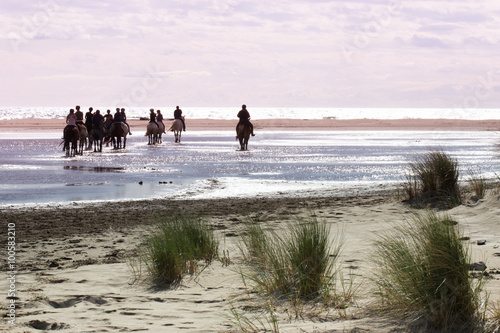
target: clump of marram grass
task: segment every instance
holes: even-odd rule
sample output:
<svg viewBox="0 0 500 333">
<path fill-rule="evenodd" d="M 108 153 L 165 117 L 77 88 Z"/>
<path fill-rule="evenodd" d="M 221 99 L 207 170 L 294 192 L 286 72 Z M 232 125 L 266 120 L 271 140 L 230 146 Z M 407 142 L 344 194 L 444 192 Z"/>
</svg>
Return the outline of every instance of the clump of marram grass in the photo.
<svg viewBox="0 0 500 333">
<path fill-rule="evenodd" d="M 474 199 L 478 200 L 484 198 L 486 191 L 486 181 L 484 177 L 485 176 L 480 175 L 476 172 L 472 170 L 469 170 L 469 177 L 468 181 L 474 194 Z"/>
<path fill-rule="evenodd" d="M 145 265 L 153 280 L 164 283 L 172 283 L 180 281 L 186 273 L 192 274 L 196 271 L 199 261 L 211 262 L 218 254 L 218 242 L 215 238 L 212 229 L 206 222 L 201 219 L 188 216 L 174 216 L 160 219 L 157 226 L 147 236 L 144 244 L 143 259 Z"/>
<path fill-rule="evenodd" d="M 336 263 L 341 247 L 338 237 L 332 239 L 327 224 L 311 217 L 309 221 L 298 220 L 294 223 L 289 223 L 282 234 L 269 230 L 264 230 L 260 224 L 250 223 L 247 227 L 247 231 L 243 237 L 245 257 L 253 264 L 254 270 L 251 279 L 265 295 L 287 296 L 291 299 L 311 300 L 324 299 L 332 296 L 337 274 Z"/>
<path fill-rule="evenodd" d="M 417 157 L 414 162 L 408 164 L 411 170 L 410 174 L 406 176 L 406 181 L 403 186 L 409 202 L 415 204 L 445 205 L 447 207 L 452 207 L 460 204 L 459 172 L 458 163 L 455 159 L 449 156 L 444 151 L 436 150 Z"/>
<path fill-rule="evenodd" d="M 341 239 L 339 235 L 331 236 L 328 225 L 314 217 L 306 221 L 299 219 L 289 223 L 278 232 L 260 224 L 253 222 L 247 223 L 245 232 L 242 237 L 242 245 L 241 249 L 244 257 L 250 265 L 250 272 L 242 273 L 243 282 L 250 281 L 254 296 L 249 300 L 251 305 L 242 310 L 232 307 L 231 312 L 232 322 L 243 332 L 255 332 L 266 331 L 279 332 L 279 315 L 280 311 L 291 320 L 303 316 L 305 312 L 311 315 L 318 315 L 322 310 L 332 306 L 338 310 L 341 316 L 354 297 L 354 288 L 341 280 L 341 291 L 337 290 L 336 285 L 341 274 L 337 267 L 337 261 L 341 248 Z"/>
<path fill-rule="evenodd" d="M 482 275 L 474 277 L 469 273 L 471 259 L 469 247 L 465 245 L 459 229 L 455 222 L 448 216 L 438 217 L 433 211 L 423 215 L 416 215 L 413 221 L 396 226 L 393 231 L 384 235 L 376 243 L 375 262 L 381 271 L 375 277 L 382 303 L 381 309 L 390 314 L 401 315 L 414 319 L 423 319 L 437 328 L 452 332 L 458 331 L 471 332 L 478 328 L 484 319 L 481 313 L 481 296 L 483 284 Z"/>
</svg>

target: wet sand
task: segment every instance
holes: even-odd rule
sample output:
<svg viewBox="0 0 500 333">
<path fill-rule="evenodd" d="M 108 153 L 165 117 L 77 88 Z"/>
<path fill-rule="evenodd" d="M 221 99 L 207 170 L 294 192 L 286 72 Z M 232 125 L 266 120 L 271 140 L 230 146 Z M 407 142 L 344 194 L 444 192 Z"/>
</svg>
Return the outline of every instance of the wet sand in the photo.
<svg viewBox="0 0 500 333">
<path fill-rule="evenodd" d="M 495 131 L 500 130 L 500 120 L 466 120 L 444 119 L 407 119 L 389 120 L 367 119 L 338 120 L 336 119 L 254 119 L 252 122 L 256 131 L 261 129 L 270 130 L 300 130 L 304 131 L 315 130 L 422 130 L 479 131 Z M 0 131 L 13 132 L 20 132 L 25 131 L 36 132 L 53 131 L 62 130 L 66 122 L 62 119 L 17 119 L 15 120 L 0 120 Z M 212 130 L 231 130 L 235 128 L 237 121 L 233 120 L 198 119 L 186 119 L 186 127 L 187 131 Z M 130 119 L 128 121 L 132 131 L 140 132 L 145 131 L 148 120 Z M 168 128 L 169 119 L 165 119 L 164 122 Z"/>
</svg>

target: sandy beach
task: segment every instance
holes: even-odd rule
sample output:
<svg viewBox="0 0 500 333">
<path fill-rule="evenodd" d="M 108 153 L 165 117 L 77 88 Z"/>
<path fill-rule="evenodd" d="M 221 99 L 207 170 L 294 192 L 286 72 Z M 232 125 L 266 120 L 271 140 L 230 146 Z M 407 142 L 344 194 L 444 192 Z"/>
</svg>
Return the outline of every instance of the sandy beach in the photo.
<svg viewBox="0 0 500 333">
<path fill-rule="evenodd" d="M 252 121 L 257 132 L 259 129 L 272 130 L 299 130 L 303 131 L 310 130 L 439 130 L 443 131 L 447 130 L 452 131 L 496 131 L 500 129 L 500 120 L 467 120 L 445 119 L 395 119 L 391 120 L 369 119 L 352 119 L 348 120 L 326 119 L 256 119 Z M 13 120 L 0 120 L 0 130 L 8 132 L 18 132 L 22 131 L 39 132 L 61 130 L 65 125 L 64 119 L 17 119 Z M 234 130 L 237 120 L 194 119 L 186 119 L 186 128 L 188 131 L 193 130 Z M 148 122 L 147 120 L 129 119 L 128 122 L 132 131 L 144 131 Z M 167 124 L 173 119 L 165 119 L 163 123 Z"/>
<path fill-rule="evenodd" d="M 72 207 L 60 205 L 38 208 L 0 209 L 0 220 L 5 234 L 0 240 L 5 259 L 9 226 L 15 229 L 15 273 L 9 273 L 4 267 L 4 277 L 15 276 L 16 299 L 16 326 L 8 324 L 9 302 L 5 295 L 12 281 L 3 277 L 0 284 L 5 296 L 0 300 L 1 329 L 16 332 L 37 332 L 45 330 L 57 330 L 61 332 L 113 332 L 117 331 L 188 332 L 235 332 L 237 328 L 231 323 L 230 308 L 242 311 L 253 305 L 248 296 L 251 288 L 243 283 L 239 271 L 245 264 L 240 249 L 243 226 L 250 219 L 270 224 L 276 230 L 299 217 L 318 216 L 335 230 L 343 229 L 344 245 L 339 261 L 345 277 L 356 286 L 356 301 L 344 311 L 309 309 L 297 318 L 281 312 L 278 317 L 280 332 L 406 332 L 405 322 L 379 316 L 368 310 L 377 299 L 372 281 L 374 268 L 372 260 L 374 240 L 393 224 L 411 219 L 414 210 L 402 202 L 393 191 L 374 189 L 369 195 L 326 197 L 312 194 L 308 197 L 296 198 L 289 197 L 211 200 L 174 200 L 162 199 L 90 204 L 74 203 Z M 147 281 L 145 272 L 137 268 L 137 249 L 144 235 L 160 216 L 170 216 L 180 212 L 200 216 L 213 226 L 221 243 L 221 251 L 227 251 L 230 264 L 214 261 L 203 271 L 185 279 L 175 288 L 155 288 Z M 499 192 L 492 188 L 482 200 L 464 200 L 463 204 L 446 212 L 456 220 L 469 240 L 474 261 L 485 261 L 489 275 L 486 288 L 490 293 L 490 303 L 500 302 L 500 223 Z M 255 129 L 280 130 L 418 130 L 473 130 L 496 131 L 500 126 L 500 121 L 412 120 L 280 120 L 254 120 Z M 41 132 L 62 129 L 64 120 L 0 120 L 0 130 L 8 132 Z M 188 130 L 231 130 L 236 122 L 200 119 L 186 121 Z M 129 120 L 133 131 L 142 132 L 147 121 Z"/>
</svg>

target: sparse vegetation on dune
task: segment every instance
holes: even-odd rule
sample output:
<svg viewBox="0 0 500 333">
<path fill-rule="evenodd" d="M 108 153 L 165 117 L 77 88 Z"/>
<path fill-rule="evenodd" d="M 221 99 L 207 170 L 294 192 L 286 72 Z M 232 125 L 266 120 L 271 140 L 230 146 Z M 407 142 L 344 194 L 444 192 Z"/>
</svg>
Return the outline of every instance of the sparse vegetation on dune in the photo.
<svg viewBox="0 0 500 333">
<path fill-rule="evenodd" d="M 169 283 L 178 282 L 187 273 L 191 273 L 195 272 L 198 266 L 198 261 L 202 260 L 206 262 L 212 261 L 218 254 L 218 242 L 215 238 L 211 227 L 204 221 L 198 218 L 187 216 L 174 216 L 162 218 L 158 221 L 158 225 L 150 232 L 146 239 L 143 254 L 143 260 L 149 273 L 154 280 L 164 283 Z"/>
<path fill-rule="evenodd" d="M 452 207 L 459 205 L 461 201 L 459 183 L 459 170 L 457 161 L 441 150 L 435 150 L 415 158 L 415 161 L 409 164 L 411 172 L 406 176 L 406 180 L 403 184 L 404 191 L 407 197 L 407 201 L 415 205 L 427 206 L 425 205 Z"/>
<path fill-rule="evenodd" d="M 250 282 L 251 289 L 256 292 L 257 298 L 253 297 L 255 311 L 247 311 L 243 313 L 234 308 L 231 313 L 233 321 L 240 330 L 246 332 L 256 332 L 263 329 L 279 333 L 279 315 L 284 315 L 290 319 L 296 319 L 302 317 L 306 311 L 318 314 L 327 308 L 338 308 L 340 313 L 353 301 L 355 291 L 352 283 L 347 284 L 340 280 L 341 288 L 337 289 L 338 280 L 343 278 L 337 266 L 337 261 L 341 248 L 341 234 L 332 236 L 328 224 L 313 217 L 306 221 L 297 219 L 278 232 L 267 228 L 266 224 L 252 222 L 247 225 L 243 237 L 242 251 L 245 259 L 250 266 L 250 271 L 242 274 L 243 281 Z"/>
<path fill-rule="evenodd" d="M 417 216 L 413 220 L 395 227 L 377 241 L 375 262 L 380 269 L 376 280 L 382 302 L 379 309 L 386 313 L 416 319 L 422 319 L 433 327 L 449 332 L 476 332 L 484 320 L 482 309 L 483 305 L 481 297 L 483 284 L 482 275 L 472 276 L 469 271 L 471 262 L 470 250 L 464 241 L 456 223 L 448 216 L 438 216 L 431 211 Z"/>
</svg>

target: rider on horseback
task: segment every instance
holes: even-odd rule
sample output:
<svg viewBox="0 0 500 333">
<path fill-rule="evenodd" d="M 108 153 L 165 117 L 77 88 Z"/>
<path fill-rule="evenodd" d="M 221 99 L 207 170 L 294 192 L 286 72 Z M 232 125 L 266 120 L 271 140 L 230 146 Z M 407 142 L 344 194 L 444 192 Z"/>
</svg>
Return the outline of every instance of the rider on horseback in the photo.
<svg viewBox="0 0 500 333">
<path fill-rule="evenodd" d="M 93 109 L 94 108 L 90 107 L 88 112 L 85 115 L 85 126 L 86 126 L 88 131 L 90 132 L 92 128 L 93 121 L 92 120 L 94 115 L 93 113 Z"/>
<path fill-rule="evenodd" d="M 83 125 L 83 119 L 84 115 L 82 111 L 80 111 L 80 107 L 78 104 L 76 107 L 75 117 L 76 115 L 76 124 L 79 125 L 79 124 Z"/>
<path fill-rule="evenodd" d="M 256 135 L 253 132 L 253 125 L 250 121 L 250 115 L 247 109 L 246 110 L 246 105 L 242 105 L 242 111 L 241 109 L 237 115 L 237 116 L 240 120 L 239 121 L 236 128 L 238 128 L 238 125 L 246 123 L 248 123 L 251 129 L 251 135 L 254 136 Z"/>
<path fill-rule="evenodd" d="M 67 126 L 76 126 L 76 117 L 74 109 L 70 109 L 70 113 L 67 116 L 66 120 Z"/>
<path fill-rule="evenodd" d="M 163 116 L 160 110 L 157 110 L 157 112 L 156 119 L 157 123 L 162 123 L 164 127 L 164 129 L 166 128 L 165 127 L 164 123 L 163 122 Z M 166 135 L 165 129 L 163 133 L 165 133 Z"/>
<path fill-rule="evenodd" d="M 156 115 L 153 108 L 151 108 L 150 111 L 150 121 L 148 122 L 152 123 L 157 124 L 155 125 L 159 128 L 158 129 L 160 128 L 156 120 Z"/>
<path fill-rule="evenodd" d="M 176 110 L 174 110 L 174 119 L 180 119 L 183 125 L 183 131 L 186 131 L 185 123 L 184 118 L 182 115 L 182 110 L 178 107 L 180 106 L 176 106 Z"/>
<path fill-rule="evenodd" d="M 92 128 L 102 130 L 100 131 L 104 132 L 103 124 L 104 120 L 104 117 L 100 114 L 100 110 L 96 110 L 95 114 L 92 119 Z"/>
<path fill-rule="evenodd" d="M 127 118 L 125 112 L 125 108 L 121 108 L 121 121 L 127 125 L 128 130 L 128 134 L 131 135 L 133 134 L 131 133 L 129 124 L 126 122 Z"/>
</svg>

